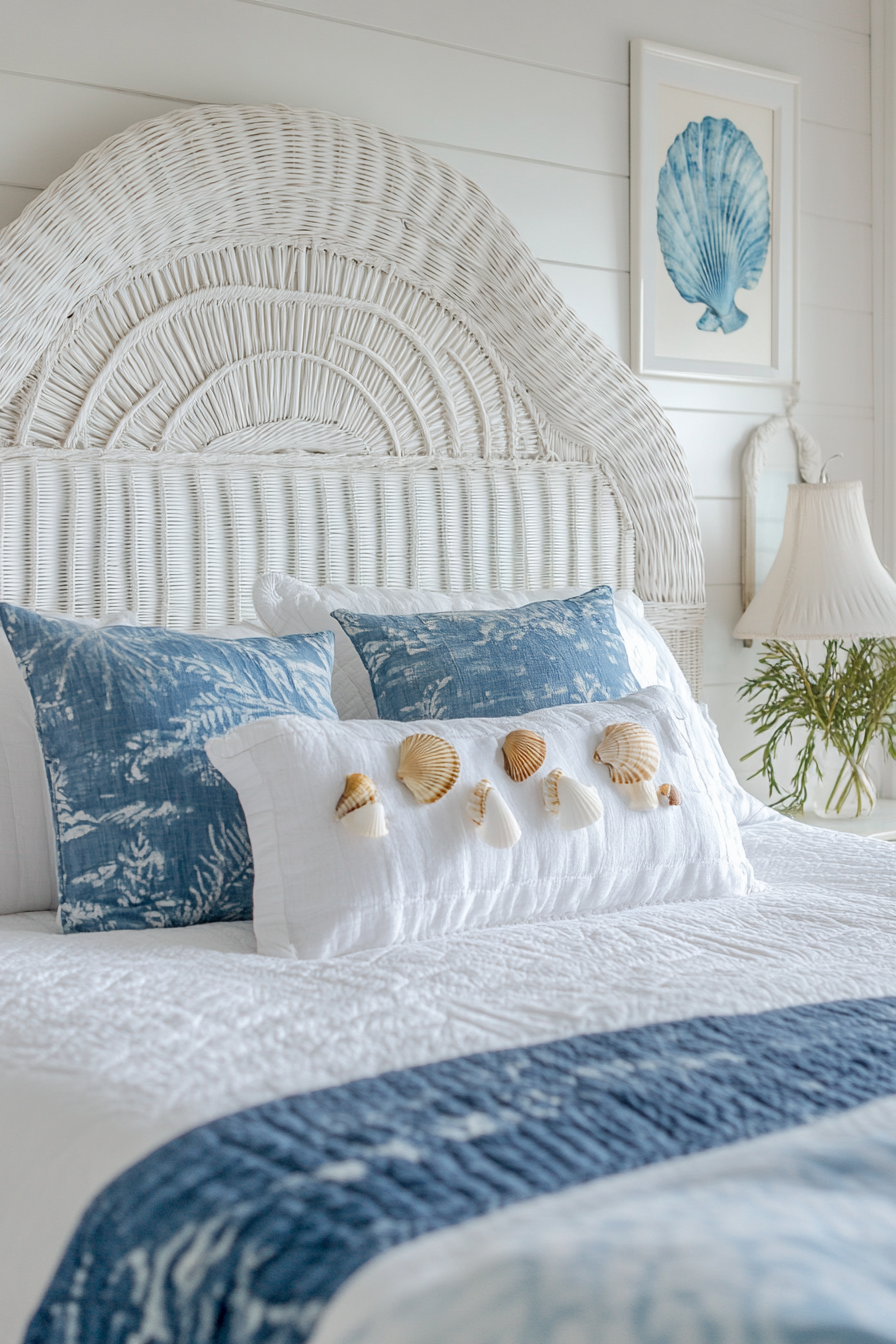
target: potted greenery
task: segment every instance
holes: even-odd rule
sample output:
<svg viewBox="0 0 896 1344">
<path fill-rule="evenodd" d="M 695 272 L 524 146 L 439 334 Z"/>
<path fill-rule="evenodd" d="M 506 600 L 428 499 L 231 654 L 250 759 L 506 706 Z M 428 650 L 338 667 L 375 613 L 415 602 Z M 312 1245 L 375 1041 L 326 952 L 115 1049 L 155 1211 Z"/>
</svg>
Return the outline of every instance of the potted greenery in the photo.
<svg viewBox="0 0 896 1344">
<path fill-rule="evenodd" d="M 869 751 L 878 740 L 888 756 L 896 760 L 896 643 L 889 639 L 865 638 L 848 642 L 836 639 L 825 640 L 825 653 L 820 665 L 812 666 L 795 644 L 775 639 L 764 643 L 756 675 L 746 680 L 739 694 L 752 703 L 745 717 L 764 741 L 742 758 L 762 757 L 756 774 L 765 777 L 776 808 L 792 812 L 802 811 L 816 781 L 824 784 L 815 811 L 853 816 L 872 811 L 877 796 L 866 771 Z M 774 764 L 780 748 L 796 739 L 799 743 L 796 768 L 789 789 L 779 784 Z"/>
</svg>

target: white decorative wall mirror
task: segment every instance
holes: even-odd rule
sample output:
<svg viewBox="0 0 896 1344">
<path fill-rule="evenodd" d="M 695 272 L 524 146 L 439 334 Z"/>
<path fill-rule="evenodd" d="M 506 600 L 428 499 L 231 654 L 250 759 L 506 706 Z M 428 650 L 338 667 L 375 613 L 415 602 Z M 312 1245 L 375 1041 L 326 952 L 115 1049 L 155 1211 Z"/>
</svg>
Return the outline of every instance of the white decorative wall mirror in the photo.
<svg viewBox="0 0 896 1344">
<path fill-rule="evenodd" d="M 796 380 L 797 164 L 799 78 L 636 39 L 631 50 L 631 103 L 632 363 L 637 374 L 790 384 Z"/>
<path fill-rule="evenodd" d="M 789 415 L 773 417 L 758 427 L 750 436 L 742 457 L 742 600 L 744 611 L 766 578 L 782 540 L 788 487 L 793 484 L 817 482 L 821 468 L 821 452 L 815 439 Z"/>
</svg>

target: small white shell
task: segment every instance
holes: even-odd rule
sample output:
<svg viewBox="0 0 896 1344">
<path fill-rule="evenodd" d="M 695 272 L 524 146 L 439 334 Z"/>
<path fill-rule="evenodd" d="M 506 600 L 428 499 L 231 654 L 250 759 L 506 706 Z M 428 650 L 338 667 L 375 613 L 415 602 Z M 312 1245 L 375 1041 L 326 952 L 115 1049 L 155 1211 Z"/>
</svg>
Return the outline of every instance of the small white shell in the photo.
<svg viewBox="0 0 896 1344">
<path fill-rule="evenodd" d="M 450 743 L 433 734 L 419 733 L 405 738 L 400 745 L 397 778 L 403 782 L 419 803 L 428 804 L 438 801 L 452 788 L 460 773 L 460 761 L 456 750 Z"/>
<path fill-rule="evenodd" d="M 542 787 L 545 809 L 557 818 L 559 829 L 566 831 L 582 829 L 593 824 L 603 816 L 603 807 L 599 794 L 593 786 L 585 785 L 566 775 L 559 769 L 555 769 L 543 781 Z"/>
<path fill-rule="evenodd" d="M 521 837 L 521 830 L 511 810 L 489 780 L 483 778 L 471 791 L 467 807 L 470 818 L 479 829 L 479 835 L 484 843 L 494 848 L 505 849 L 514 846 Z"/>
<path fill-rule="evenodd" d="M 371 838 L 379 838 L 388 834 L 385 810 L 382 803 L 377 800 L 366 804 L 345 814 L 341 819 L 342 824 L 347 830 L 356 835 Z"/>
<path fill-rule="evenodd" d="M 647 811 L 655 809 L 659 802 L 656 786 L 648 780 L 616 785 L 626 798 L 629 809 L 637 811 Z"/>
<path fill-rule="evenodd" d="M 383 805 L 379 802 L 377 786 L 369 777 L 361 773 L 351 773 L 346 778 L 345 787 L 336 806 L 336 816 L 349 831 L 360 836 L 378 838 L 388 833 Z"/>
<path fill-rule="evenodd" d="M 517 729 L 510 732 L 505 738 L 502 749 L 505 769 L 510 778 L 516 782 L 524 781 L 539 770 L 543 764 L 546 756 L 546 742 L 541 736 L 527 729 Z"/>
<path fill-rule="evenodd" d="M 639 724 L 628 722 L 609 725 L 605 730 L 603 738 L 594 753 L 594 760 L 608 766 L 612 782 L 619 784 L 631 784 L 652 778 L 658 768 L 660 756 L 659 745 L 651 732 Z"/>
<path fill-rule="evenodd" d="M 664 783 L 659 786 L 657 791 L 659 803 L 670 807 L 681 805 L 681 796 L 679 790 L 674 784 L 668 783 Z"/>
</svg>

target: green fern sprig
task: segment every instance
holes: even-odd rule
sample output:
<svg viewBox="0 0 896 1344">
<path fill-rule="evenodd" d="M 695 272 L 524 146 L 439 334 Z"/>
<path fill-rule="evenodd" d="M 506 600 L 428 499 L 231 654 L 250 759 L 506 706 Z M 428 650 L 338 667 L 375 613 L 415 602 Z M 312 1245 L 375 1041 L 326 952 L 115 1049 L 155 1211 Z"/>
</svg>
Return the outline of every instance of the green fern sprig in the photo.
<svg viewBox="0 0 896 1344">
<path fill-rule="evenodd" d="M 738 694 L 754 703 L 745 717 L 764 741 L 741 759 L 746 760 L 761 753 L 761 763 L 753 776 L 764 775 L 776 806 L 783 811 L 800 811 L 806 803 L 811 769 L 821 774 L 817 758 L 819 747 L 833 747 L 844 760 L 825 807 L 840 812 L 853 793 L 858 813 L 870 807 L 873 802 L 863 768 L 869 749 L 879 739 L 886 754 L 896 760 L 896 644 L 892 640 L 866 638 L 850 642 L 827 640 L 821 666 L 812 667 L 794 644 L 776 640 L 764 643 L 756 675 L 745 682 Z M 780 787 L 775 771 L 775 757 L 785 742 L 791 743 L 796 732 L 805 738 L 798 752 L 796 769 L 789 789 Z"/>
</svg>

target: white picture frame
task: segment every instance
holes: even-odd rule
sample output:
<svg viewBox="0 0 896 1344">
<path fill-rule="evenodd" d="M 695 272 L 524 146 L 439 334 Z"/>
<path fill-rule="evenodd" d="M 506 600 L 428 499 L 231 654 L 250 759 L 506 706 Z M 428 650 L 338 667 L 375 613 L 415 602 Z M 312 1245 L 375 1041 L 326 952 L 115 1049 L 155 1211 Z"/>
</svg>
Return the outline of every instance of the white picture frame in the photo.
<svg viewBox="0 0 896 1344">
<path fill-rule="evenodd" d="M 632 368 L 638 375 L 791 385 L 798 380 L 798 169 L 799 77 L 637 39 L 631 43 L 631 270 Z"/>
</svg>

